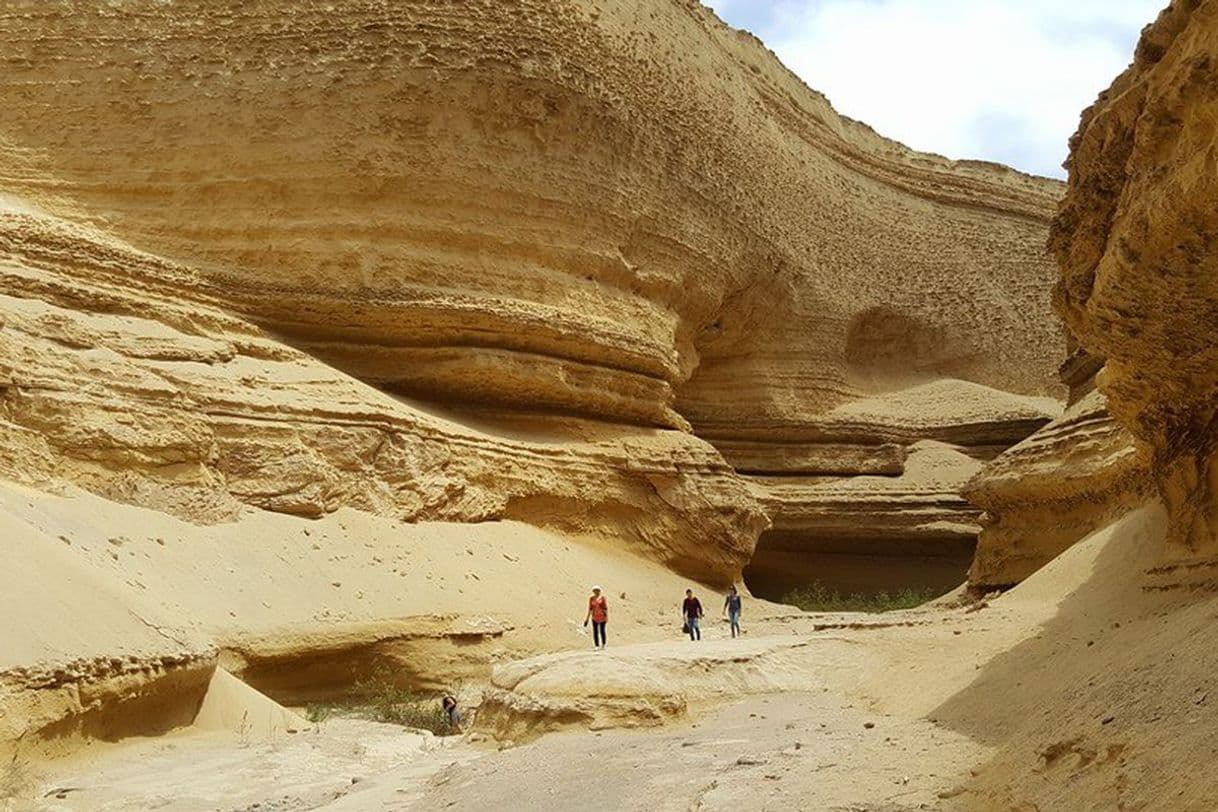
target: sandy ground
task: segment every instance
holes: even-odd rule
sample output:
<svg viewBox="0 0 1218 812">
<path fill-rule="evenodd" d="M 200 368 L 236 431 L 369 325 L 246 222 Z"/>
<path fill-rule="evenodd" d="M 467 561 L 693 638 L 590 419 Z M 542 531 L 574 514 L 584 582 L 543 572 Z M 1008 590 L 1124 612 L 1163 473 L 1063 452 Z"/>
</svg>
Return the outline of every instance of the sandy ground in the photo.
<svg viewBox="0 0 1218 812">
<path fill-rule="evenodd" d="M 346 794 L 368 776 L 396 768 L 405 762 L 427 765 L 429 756 L 445 746 L 445 741 L 396 726 L 349 719 L 335 719 L 318 728 L 261 741 L 234 732 L 205 732 L 187 729 L 163 737 L 135 740 L 119 745 L 100 745 L 52 769 L 39 780 L 38 800 L 15 808 L 81 812 L 112 812 L 135 809 L 152 809 L 179 812 L 199 810 L 295 810 L 319 808 Z"/>
<path fill-rule="evenodd" d="M 928 722 L 873 712 L 841 695 L 811 693 L 780 694 L 736 703 L 702 717 L 699 722 L 662 732 L 634 733 L 559 734 L 526 746 L 446 769 L 431 780 L 421 802 L 416 807 L 370 806 L 365 808 L 482 809 L 490 786 L 511 799 L 502 809 L 572 809 L 591 803 L 601 808 L 673 810 L 706 809 L 806 810 L 908 808 L 931 803 L 976 753 L 968 738 L 938 730 Z"/>
<path fill-rule="evenodd" d="M 592 802 L 603 809 L 916 809 L 950 791 L 988 751 L 968 737 L 936 726 L 924 714 L 974 673 L 973 659 L 1009 645 L 1015 623 L 1001 610 L 940 609 L 883 616 L 793 616 L 755 622 L 741 640 L 731 640 L 722 624 L 710 622 L 701 644 L 676 637 L 665 643 L 630 643 L 599 654 L 578 650 L 540 657 L 552 673 L 546 690 L 562 694 L 565 678 L 595 685 L 599 674 L 612 675 L 624 692 L 649 663 L 666 662 L 676 690 L 690 697 L 689 712 L 668 725 L 638 730 L 566 731 L 500 750 L 479 731 L 465 738 L 426 739 L 386 726 L 343 720 L 293 735 L 276 734 L 263 741 L 243 740 L 241 734 L 191 733 L 97 748 L 70 761 L 46 767 L 36 794 L 72 786 L 65 798 L 42 799 L 27 808 L 40 810 L 133 809 L 205 810 L 302 809 L 350 810 L 483 809 L 492 796 L 500 809 L 568 809 Z M 706 685 L 731 684 L 735 671 L 777 650 L 785 657 L 766 661 L 770 683 L 788 689 L 726 702 L 703 691 Z M 938 670 L 948 648 L 960 663 Z M 920 684 L 916 690 L 901 690 L 894 678 Z"/>
<path fill-rule="evenodd" d="M 1218 600 L 1205 591 L 1213 561 L 1162 562 L 1163 512 L 1154 506 L 1133 513 L 1081 543 L 1003 597 L 966 607 L 941 606 L 884 615 L 826 615 L 746 611 L 744 639 L 731 640 L 724 625 L 711 619 L 700 644 L 684 639 L 658 618 L 647 626 L 650 639 L 612 640 L 611 649 L 593 654 L 573 631 L 556 650 L 516 657 L 498 654 L 486 693 L 493 723 L 476 720 L 472 734 L 440 740 L 385 726 L 340 719 L 290 733 L 294 717 L 235 685 L 210 719 L 220 730 L 188 728 L 163 737 L 93 745 L 67 759 L 10 764 L 4 779 L 22 778 L 26 790 L 14 810 L 405 810 L 464 809 L 568 809 L 592 804 L 601 809 L 944 810 L 1213 810 L 1218 802 L 1218 783 L 1212 778 L 1218 685 L 1209 666 Z M 232 709 L 252 708 L 270 723 L 256 730 Z M 591 724 L 578 712 L 608 709 Z"/>
</svg>

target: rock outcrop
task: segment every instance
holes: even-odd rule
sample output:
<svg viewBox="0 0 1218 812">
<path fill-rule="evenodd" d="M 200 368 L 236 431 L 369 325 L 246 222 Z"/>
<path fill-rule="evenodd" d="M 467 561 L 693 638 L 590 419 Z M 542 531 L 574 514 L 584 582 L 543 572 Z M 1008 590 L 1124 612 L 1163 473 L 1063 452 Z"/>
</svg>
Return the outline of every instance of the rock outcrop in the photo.
<svg viewBox="0 0 1218 812">
<path fill-rule="evenodd" d="M 50 471 L 111 496 L 213 521 L 244 505 L 314 516 L 346 503 L 407 520 L 517 518 L 572 532 L 605 534 L 693 576 L 721 582 L 737 576 L 767 518 L 743 481 L 700 436 L 757 479 L 762 501 L 791 516 L 842 502 L 861 523 L 850 545 L 947 524 L 955 546 L 967 545 L 975 513 L 957 495 L 979 443 L 992 455 L 1054 415 L 1038 407 L 978 428 L 973 407 L 940 397 L 933 418 L 908 423 L 838 418 L 854 404 L 948 379 L 1022 397 L 1056 396 L 1060 333 L 1044 294 L 1055 273 L 1042 247 L 1059 184 L 998 167 L 914 153 L 837 114 L 749 35 L 729 29 L 693 0 L 418 3 L 221 2 L 186 10 L 148 1 L 112 6 L 19 0 L 0 10 L 1 91 L 12 114 L 0 120 L 0 194 L 39 214 L 5 214 L 6 287 L 4 389 L 6 468 L 23 476 Z M 924 439 L 962 444 L 961 469 L 934 489 L 937 515 L 901 516 L 903 455 Z M 893 478 L 893 497 L 871 514 L 823 477 Z M 807 478 L 775 500 L 764 477 Z M 88 226 L 92 248 L 66 232 Z"/>
<path fill-rule="evenodd" d="M 1144 502 L 1147 495 L 1146 462 L 1130 434 L 1111 419 L 1103 394 L 1093 390 L 1068 408 L 1064 415 L 990 462 L 961 489 L 969 502 L 985 511 L 969 578 L 970 585 L 979 591 L 1008 587 L 1023 580 L 1079 540 Z"/>
<path fill-rule="evenodd" d="M 752 641 L 708 642 L 691 649 L 663 643 L 634 647 L 625 657 L 612 652 L 563 652 L 497 666 L 478 714 L 478 726 L 501 740 L 525 741 L 555 730 L 573 727 L 591 729 L 656 726 L 686 715 L 690 710 L 722 699 L 769 693 L 807 691 L 813 683 L 809 676 L 817 657 L 806 641 L 770 637 Z"/>
<path fill-rule="evenodd" d="M 836 589 L 854 592 L 895 591 L 914 586 L 946 591 L 963 580 L 974 554 L 980 510 L 961 495 L 967 482 L 986 461 L 1049 421 L 1059 410 L 1052 399 L 1015 396 L 966 382 L 945 380 L 847 404 L 830 411 L 810 439 L 821 439 L 826 449 L 842 449 L 830 458 L 836 466 L 805 457 L 783 458 L 784 467 L 748 478 L 771 517 L 773 528 L 763 533 L 745 576 L 750 588 L 777 597 L 815 580 L 833 584 Z"/>
<path fill-rule="evenodd" d="M 518 518 L 575 535 L 597 534 L 700 579 L 729 582 L 749 558 L 766 517 L 734 472 L 709 445 L 686 433 L 639 428 L 627 431 L 577 420 L 521 427 L 512 435 L 480 431 L 373 389 L 280 342 L 197 291 L 197 272 L 136 250 L 106 235 L 13 205 L 0 212 L 0 316 L 0 473 L 33 484 L 73 481 L 108 497 L 203 521 L 231 520 L 245 506 L 315 518 L 345 505 L 404 521 L 442 520 L 471 522 Z"/>
<path fill-rule="evenodd" d="M 1171 538 L 1182 551 L 1212 548 L 1218 522 L 1216 405 L 1218 401 L 1218 292 L 1214 282 L 1218 268 L 1218 177 L 1213 162 L 1218 140 L 1212 123 L 1218 111 L 1218 4 L 1209 0 L 1175 0 L 1143 34 L 1133 65 L 1086 111 L 1071 147 L 1069 190 L 1054 225 L 1051 242 L 1063 271 L 1055 301 L 1069 328 L 1086 350 L 1107 361 L 1097 380 L 1114 418 L 1145 446 L 1152 483 L 1169 510 Z"/>
<path fill-rule="evenodd" d="M 1096 388 L 1095 379 L 1105 362 L 1070 341 L 1071 352 L 1060 368 L 1061 382 L 1070 389 L 1065 413 L 985 466 L 962 489 L 963 496 L 983 511 L 975 555 L 969 571 L 969 586 L 976 592 L 1009 587 L 1023 580 L 1076 542 L 1144 502 L 1149 493 L 1145 455 L 1131 434 L 1112 419 L 1105 396 Z"/>
</svg>

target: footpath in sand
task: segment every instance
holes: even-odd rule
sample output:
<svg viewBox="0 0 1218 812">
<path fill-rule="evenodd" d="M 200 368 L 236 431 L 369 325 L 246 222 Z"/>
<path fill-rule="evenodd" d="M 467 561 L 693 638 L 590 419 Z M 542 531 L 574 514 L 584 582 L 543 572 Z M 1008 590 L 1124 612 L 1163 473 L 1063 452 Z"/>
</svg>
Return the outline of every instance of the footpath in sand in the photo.
<svg viewBox="0 0 1218 812">
<path fill-rule="evenodd" d="M 587 802 L 609 809 L 771 808 L 776 809 L 918 808 L 952 792 L 987 751 L 968 737 L 937 726 L 926 715 L 972 678 L 987 659 L 1035 629 L 1038 614 L 999 603 L 982 609 L 934 608 L 881 615 L 786 615 L 753 622 L 739 641 L 728 638 L 726 626 L 708 617 L 703 641 L 696 643 L 675 635 L 668 641 L 617 646 L 600 653 L 580 649 L 498 665 L 473 735 L 441 740 L 385 725 L 340 719 L 294 733 L 184 730 L 162 738 L 102 746 L 42 774 L 36 810 L 328 809 L 333 810 L 482 809 L 490 797 L 503 809 L 573 808 Z"/>
<path fill-rule="evenodd" d="M 686 640 L 625 646 L 602 653 L 570 652 L 507 665 L 498 672 L 524 669 L 532 674 L 516 687 L 537 692 L 528 696 L 493 688 L 504 704 L 464 740 L 435 738 L 384 725 L 339 718 L 296 733 L 255 736 L 239 731 L 181 731 L 170 736 L 96 749 L 43 776 L 37 810 L 204 809 L 342 810 L 485 809 L 489 797 L 502 809 L 570 809 L 592 801 L 607 809 L 760 808 L 824 809 L 865 799 L 910 804 L 932 801 L 982 754 L 967 737 L 941 730 L 921 716 L 940 697 L 920 691 L 900 703 L 874 693 L 872 683 L 909 645 L 926 648 L 927 657 L 915 657 L 910 671 L 925 676 L 945 644 L 967 640 L 993 646 L 1005 635 L 988 627 L 985 618 L 950 609 L 883 619 L 905 625 L 813 630 L 814 619 L 764 624 L 776 631 L 789 624 L 791 632 L 730 640 L 716 627 L 700 644 Z M 529 736 L 537 723 L 562 718 L 558 708 L 609 707 L 600 724 L 641 725 L 638 729 L 568 729 L 500 750 L 490 734 Z M 656 707 L 676 707 L 672 716 L 657 718 Z"/>
<path fill-rule="evenodd" d="M 1124 798 L 1132 809 L 1212 810 L 1213 794 L 1204 770 L 1213 720 L 1204 657 L 1178 663 L 1168 680 L 1149 692 L 1119 685 L 1122 664 L 1148 673 L 1181 648 L 1180 634 L 1205 649 L 1216 601 L 1181 600 L 1172 589 L 1147 589 L 1147 571 L 1168 587 L 1166 570 L 1146 570 L 1162 534 L 1162 511 L 1152 507 L 1133 513 L 1082 543 L 1003 597 L 966 607 L 936 606 L 885 615 L 780 614 L 747 623 L 745 638 L 731 641 L 722 624 L 709 622 L 700 644 L 681 638 L 619 645 L 599 654 L 584 649 L 502 661 L 495 668 L 472 734 L 440 739 L 399 728 L 341 718 L 289 732 L 292 717 L 251 693 L 230 694 L 216 729 L 187 728 L 162 737 L 93 746 L 70 759 L 38 764 L 23 810 L 380 810 L 485 809 L 490 798 L 498 809 L 731 809 L 903 812 L 918 809 L 1111 809 Z M 232 721 L 235 708 L 280 721 L 259 730 Z M 1077 787 L 1087 786 L 1089 802 L 1077 805 Z M 1067 667 L 1063 654 L 1082 651 Z"/>
</svg>

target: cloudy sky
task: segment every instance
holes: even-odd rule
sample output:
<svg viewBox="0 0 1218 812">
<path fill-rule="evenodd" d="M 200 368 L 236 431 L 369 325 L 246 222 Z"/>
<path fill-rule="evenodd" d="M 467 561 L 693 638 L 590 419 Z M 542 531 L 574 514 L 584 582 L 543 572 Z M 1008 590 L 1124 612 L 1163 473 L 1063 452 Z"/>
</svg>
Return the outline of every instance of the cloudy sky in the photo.
<svg viewBox="0 0 1218 812">
<path fill-rule="evenodd" d="M 702 0 L 730 24 L 756 33 L 805 83 L 827 95 L 837 110 L 913 147 L 955 158 L 980 158 L 1002 162 L 1033 173 L 1062 177 L 1068 139 L 1077 127 L 1079 113 L 1129 64 L 1140 30 L 1169 0 Z"/>
</svg>

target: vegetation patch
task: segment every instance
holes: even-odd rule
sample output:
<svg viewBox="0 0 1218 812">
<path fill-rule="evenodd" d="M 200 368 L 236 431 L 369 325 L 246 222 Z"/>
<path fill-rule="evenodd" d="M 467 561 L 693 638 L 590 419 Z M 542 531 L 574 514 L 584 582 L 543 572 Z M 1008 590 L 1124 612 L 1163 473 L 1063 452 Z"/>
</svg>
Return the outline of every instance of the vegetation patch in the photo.
<svg viewBox="0 0 1218 812">
<path fill-rule="evenodd" d="M 312 723 L 322 723 L 334 717 L 349 717 L 429 731 L 437 735 L 448 735 L 453 733 L 448 717 L 441 704 L 442 695 L 402 687 L 394 678 L 390 668 L 379 668 L 352 685 L 351 699 L 339 702 L 311 703 L 306 710 L 306 716 Z"/>
<path fill-rule="evenodd" d="M 935 591 L 927 587 L 903 589 L 894 593 L 883 591 L 871 594 L 854 593 L 844 594 L 816 582 L 808 586 L 789 591 L 781 598 L 782 603 L 796 606 L 805 611 L 816 612 L 857 612 L 880 613 L 917 607 L 936 597 Z"/>
</svg>

